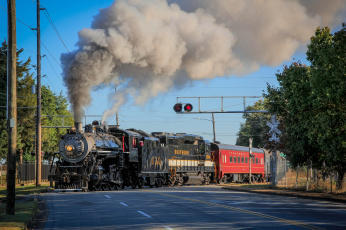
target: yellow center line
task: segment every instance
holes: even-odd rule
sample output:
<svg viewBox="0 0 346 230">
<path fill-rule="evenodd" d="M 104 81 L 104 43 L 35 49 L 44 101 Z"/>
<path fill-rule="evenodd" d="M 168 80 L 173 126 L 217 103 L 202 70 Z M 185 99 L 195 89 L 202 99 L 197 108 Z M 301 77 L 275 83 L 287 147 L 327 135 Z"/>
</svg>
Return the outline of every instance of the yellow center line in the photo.
<svg viewBox="0 0 346 230">
<path fill-rule="evenodd" d="M 213 206 L 227 209 L 231 210 L 261 217 L 278 221 L 301 227 L 308 229 L 315 230 L 325 230 L 322 228 L 316 227 L 298 222 L 269 215 L 264 214 L 257 212 L 247 210 L 233 207 L 225 205 L 217 204 L 205 201 L 194 199 L 181 197 L 164 193 L 160 192 L 156 192 L 148 190 L 142 190 L 144 191 L 157 194 L 180 199 L 195 202 Z"/>
</svg>

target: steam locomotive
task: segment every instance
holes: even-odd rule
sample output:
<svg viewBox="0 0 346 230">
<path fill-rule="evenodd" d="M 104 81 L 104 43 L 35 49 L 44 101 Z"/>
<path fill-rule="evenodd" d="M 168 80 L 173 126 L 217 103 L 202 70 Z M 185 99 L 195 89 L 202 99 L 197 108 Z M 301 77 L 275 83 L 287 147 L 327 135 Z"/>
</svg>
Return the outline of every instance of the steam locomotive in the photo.
<svg viewBox="0 0 346 230">
<path fill-rule="evenodd" d="M 119 189 L 129 186 L 134 188 L 146 185 L 151 186 L 149 187 L 176 184 L 184 184 L 198 180 L 202 183 L 207 184 L 213 180 L 214 172 L 214 166 L 211 160 L 210 149 L 210 143 L 204 140 L 201 136 L 181 134 L 155 133 L 151 135 L 139 130 L 131 129 L 123 130 L 116 126 L 111 126 L 101 125 L 97 122 L 93 122 L 93 124 L 85 126 L 85 132 L 83 132 L 81 123 L 76 124 L 76 128 L 70 129 L 61 139 L 59 146 L 59 152 L 61 159 L 55 164 L 57 165 L 54 178 L 56 188 L 68 189 L 98 190 Z"/>
<path fill-rule="evenodd" d="M 152 187 L 189 184 L 208 184 L 212 182 L 239 181 L 247 180 L 246 176 L 249 170 L 244 161 L 247 149 L 234 148 L 230 145 L 222 145 L 204 140 L 202 136 L 194 135 L 159 132 L 148 134 L 140 130 L 132 129 L 121 129 L 114 125 L 101 125 L 97 121 L 85 126 L 84 133 L 82 123 L 78 123 L 62 137 L 59 146 L 60 161 L 57 161 L 54 179 L 56 188 L 66 189 L 99 190 L 117 190 L 128 186 L 141 188 L 145 185 Z M 258 158 L 252 160 L 257 163 L 257 169 L 253 173 L 253 179 L 260 181 L 264 178 L 263 150 L 256 149 L 255 153 Z M 243 154 L 243 163 L 238 156 L 237 170 L 232 170 L 233 159 L 233 155 L 239 155 Z M 232 158 L 232 162 L 226 161 Z"/>
</svg>

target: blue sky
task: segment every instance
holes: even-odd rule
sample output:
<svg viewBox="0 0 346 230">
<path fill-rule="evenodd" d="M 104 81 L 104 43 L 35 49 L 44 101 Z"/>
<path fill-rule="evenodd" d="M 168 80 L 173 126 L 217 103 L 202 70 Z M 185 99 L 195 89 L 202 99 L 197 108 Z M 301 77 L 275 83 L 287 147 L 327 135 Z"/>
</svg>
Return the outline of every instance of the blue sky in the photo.
<svg viewBox="0 0 346 230">
<path fill-rule="evenodd" d="M 305 56 L 306 46 L 303 46 L 295 52 L 290 61 L 274 66 L 263 66 L 256 72 L 241 77 L 233 76 L 225 76 L 203 81 L 198 81 L 179 90 L 174 90 L 154 98 L 142 106 L 135 106 L 130 102 L 120 108 L 119 117 L 121 128 L 132 128 L 141 129 L 149 133 L 160 131 L 179 133 L 188 133 L 201 135 L 206 139 L 213 140 L 211 114 L 174 114 L 173 107 L 179 97 L 201 97 L 224 96 L 262 96 L 263 90 L 266 90 L 267 83 L 278 86 L 275 75 L 281 69 L 284 64 L 288 64 L 294 59 L 306 63 Z M 67 47 L 66 49 L 48 22 L 45 12 L 41 11 L 41 40 L 43 44 L 41 50 L 43 56 L 42 63 L 42 83 L 50 87 L 57 95 L 61 92 L 67 96 L 67 91 L 62 80 L 60 61 L 60 54 L 76 49 L 75 45 L 78 40 L 78 31 L 84 28 L 89 28 L 94 15 L 98 13 L 99 9 L 108 7 L 114 0 L 94 1 L 87 0 L 83 1 L 54 1 L 42 0 L 41 5 L 46 8 L 55 25 Z M 36 64 L 36 37 L 29 27 L 36 28 L 36 2 L 32 0 L 18 0 L 17 5 L 17 18 L 27 25 L 17 21 L 17 48 L 25 48 L 20 58 L 24 60 L 31 56 L 33 66 Z M 244 122 L 241 114 L 215 114 L 216 128 L 216 139 L 226 144 L 235 144 L 236 134 L 239 130 L 240 124 Z M 109 109 L 108 95 L 113 89 L 109 88 L 93 92 L 93 102 L 86 110 L 86 115 L 101 115 L 95 118 L 100 120 L 104 110 Z M 7 12 L 0 7 L 0 41 L 7 39 Z M 224 104 L 225 110 L 243 110 L 243 99 L 225 99 Z M 215 99 L 202 100 L 202 106 L 206 108 L 219 108 L 219 100 Z M 192 102 L 197 110 L 197 101 L 185 99 L 181 102 Z M 7 9 L 7 1 L 0 0 L 0 6 Z M 115 115 L 106 121 L 110 124 L 115 124 Z M 247 99 L 247 105 L 252 105 L 257 99 Z M 94 118 L 88 118 L 86 123 L 90 123 Z"/>
</svg>

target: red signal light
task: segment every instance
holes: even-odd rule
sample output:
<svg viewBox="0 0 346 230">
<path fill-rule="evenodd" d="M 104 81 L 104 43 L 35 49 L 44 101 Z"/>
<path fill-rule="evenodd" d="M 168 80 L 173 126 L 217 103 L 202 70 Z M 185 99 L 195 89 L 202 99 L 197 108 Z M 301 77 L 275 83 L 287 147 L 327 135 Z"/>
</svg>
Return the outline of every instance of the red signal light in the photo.
<svg viewBox="0 0 346 230">
<path fill-rule="evenodd" d="M 192 104 L 188 103 L 189 104 L 185 104 L 184 109 L 186 112 L 191 112 L 193 108 Z"/>
<path fill-rule="evenodd" d="M 182 109 L 183 107 L 181 103 L 176 103 L 178 104 L 175 104 L 173 108 L 175 112 L 178 112 L 176 113 L 181 112 L 182 112 Z"/>
</svg>

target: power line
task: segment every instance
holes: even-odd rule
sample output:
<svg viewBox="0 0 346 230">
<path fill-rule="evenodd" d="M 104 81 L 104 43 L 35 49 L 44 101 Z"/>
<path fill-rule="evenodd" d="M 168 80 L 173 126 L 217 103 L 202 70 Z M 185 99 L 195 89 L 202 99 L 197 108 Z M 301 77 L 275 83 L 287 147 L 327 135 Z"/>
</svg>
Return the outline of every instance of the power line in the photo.
<svg viewBox="0 0 346 230">
<path fill-rule="evenodd" d="M 17 20 L 29 28 L 32 29 L 32 27 L 31 27 L 16 17 L 16 21 Z M 0 5 L 0 8 L 4 9 L 3 10 L 7 12 L 7 10 L 5 8 Z"/>
<path fill-rule="evenodd" d="M 64 42 L 58 31 L 53 22 L 51 18 L 47 9 L 45 9 L 44 13 L 48 21 L 52 27 L 55 32 L 58 36 L 60 40 L 68 52 L 70 52 Z"/>
<path fill-rule="evenodd" d="M 42 42 L 41 40 L 42 47 L 43 46 L 46 50 L 52 57 L 57 64 L 60 65 L 58 62 L 51 53 L 48 49 Z M 16 18 L 16 20 L 17 20 L 26 26 L 31 29 L 35 35 L 36 37 L 37 35 L 33 30 L 35 28 L 33 28 L 26 24 L 22 21 L 20 19 Z M 7 12 L 7 10 L 3 7 L 0 5 L 0 9 L 1 8 L 5 11 Z M 33 52 L 32 50 L 31 52 Z"/>
<path fill-rule="evenodd" d="M 29 52 L 36 53 L 35 51 L 32 51 L 21 47 L 17 45 L 17 47 L 24 50 Z M 5 39 L 1 38 L 0 39 L 1 39 L 6 42 L 7 42 Z"/>
<path fill-rule="evenodd" d="M 49 59 L 45 54 L 43 57 L 46 57 L 47 60 L 53 70 L 57 77 L 59 77 L 63 82 L 63 80 L 60 75 L 58 75 L 55 69 L 51 63 Z"/>
<path fill-rule="evenodd" d="M 48 49 L 43 43 L 44 42 L 40 41 L 41 44 L 46 50 L 57 64 L 58 65 L 60 65 L 58 62 L 51 53 Z M 37 34 L 32 30 L 32 31 L 37 37 Z"/>
<path fill-rule="evenodd" d="M 54 24 L 52 19 L 51 18 L 47 9 L 40 4 L 39 5 L 41 9 L 42 7 L 42 10 L 45 10 L 44 13 L 48 21 L 52 27 L 55 32 L 58 36 L 60 40 L 63 44 L 67 51 L 70 52 L 64 42 L 57 29 Z M 37 4 L 39 3 L 33 0 L 31 1 L 34 2 L 36 4 Z"/>
</svg>

